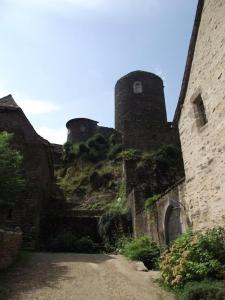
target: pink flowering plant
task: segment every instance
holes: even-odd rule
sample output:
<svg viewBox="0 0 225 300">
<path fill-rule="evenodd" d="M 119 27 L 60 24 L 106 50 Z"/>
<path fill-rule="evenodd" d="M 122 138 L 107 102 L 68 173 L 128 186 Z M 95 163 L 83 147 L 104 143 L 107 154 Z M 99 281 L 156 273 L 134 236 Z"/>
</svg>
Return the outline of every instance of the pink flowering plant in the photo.
<svg viewBox="0 0 225 300">
<path fill-rule="evenodd" d="M 190 230 L 178 237 L 168 249 L 162 253 L 160 260 L 160 268 L 162 273 L 162 277 L 165 284 L 173 288 L 182 287 L 188 282 L 193 281 L 200 281 L 208 278 L 211 279 L 225 279 L 225 229 L 221 227 L 217 227 L 209 230 L 203 233 L 194 233 Z"/>
</svg>

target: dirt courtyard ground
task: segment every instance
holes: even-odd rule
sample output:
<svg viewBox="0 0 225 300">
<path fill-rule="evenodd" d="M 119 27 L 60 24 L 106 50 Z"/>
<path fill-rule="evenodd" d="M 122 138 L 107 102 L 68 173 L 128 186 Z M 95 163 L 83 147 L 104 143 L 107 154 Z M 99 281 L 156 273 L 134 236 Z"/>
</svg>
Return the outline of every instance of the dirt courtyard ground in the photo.
<svg viewBox="0 0 225 300">
<path fill-rule="evenodd" d="M 173 296 L 168 294 L 160 288 L 153 281 L 151 272 L 144 272 L 136 271 L 134 263 L 121 256 L 99 254 L 41 253 L 33 253 L 28 263 L 12 268 L 6 275 L 7 283 L 10 288 L 11 292 L 9 300 L 113 300 L 173 300 Z"/>
</svg>

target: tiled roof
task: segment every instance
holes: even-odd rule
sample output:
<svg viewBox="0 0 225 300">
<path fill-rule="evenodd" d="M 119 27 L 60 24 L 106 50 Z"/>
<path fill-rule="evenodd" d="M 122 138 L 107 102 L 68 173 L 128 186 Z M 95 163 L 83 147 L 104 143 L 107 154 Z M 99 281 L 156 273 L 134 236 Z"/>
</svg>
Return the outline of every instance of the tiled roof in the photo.
<svg viewBox="0 0 225 300">
<path fill-rule="evenodd" d="M 6 96 L 2 98 L 0 98 L 0 107 L 11 108 L 19 108 L 19 107 L 13 98 L 12 95 L 7 95 L 9 96 Z"/>
</svg>

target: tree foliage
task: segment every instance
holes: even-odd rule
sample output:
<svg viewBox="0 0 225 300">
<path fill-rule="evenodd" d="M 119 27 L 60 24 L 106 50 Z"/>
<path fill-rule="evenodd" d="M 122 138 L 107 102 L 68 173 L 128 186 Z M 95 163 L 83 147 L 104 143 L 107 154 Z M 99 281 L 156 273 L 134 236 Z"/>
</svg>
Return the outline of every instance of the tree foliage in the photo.
<svg viewBox="0 0 225 300">
<path fill-rule="evenodd" d="M 22 155 L 17 151 L 11 148 L 10 143 L 14 135 L 3 131 L 0 135 L 0 204 L 12 204 L 17 194 L 24 189 L 25 183 L 21 173 Z"/>
</svg>

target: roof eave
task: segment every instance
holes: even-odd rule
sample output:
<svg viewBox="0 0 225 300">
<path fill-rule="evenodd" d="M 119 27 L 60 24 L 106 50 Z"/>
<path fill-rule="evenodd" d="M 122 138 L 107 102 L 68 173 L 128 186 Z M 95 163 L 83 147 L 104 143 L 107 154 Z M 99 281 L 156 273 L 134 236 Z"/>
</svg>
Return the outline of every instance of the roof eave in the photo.
<svg viewBox="0 0 225 300">
<path fill-rule="evenodd" d="M 178 124 L 180 117 L 182 108 L 186 95 L 189 80 L 190 76 L 193 59 L 197 40 L 199 29 L 201 21 L 202 13 L 205 1 L 206 0 L 199 0 L 198 3 L 195 19 L 191 37 L 188 52 L 185 68 L 184 74 L 182 82 L 180 94 L 173 121 L 174 124 Z"/>
</svg>

